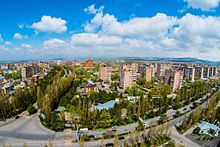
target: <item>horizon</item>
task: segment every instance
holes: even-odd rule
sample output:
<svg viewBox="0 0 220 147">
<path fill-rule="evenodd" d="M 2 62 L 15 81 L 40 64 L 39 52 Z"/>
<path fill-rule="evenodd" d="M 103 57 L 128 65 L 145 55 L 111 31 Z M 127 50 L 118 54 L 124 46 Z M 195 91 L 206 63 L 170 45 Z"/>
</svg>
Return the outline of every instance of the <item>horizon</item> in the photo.
<svg viewBox="0 0 220 147">
<path fill-rule="evenodd" d="M 106 0 L 102 1 L 89 0 L 84 2 L 75 2 L 68 0 L 64 0 L 61 4 L 58 0 L 50 1 L 41 1 L 25 0 L 17 2 L 15 1 L 2 0 L 0 8 L 0 17 L 4 21 L 0 25 L 0 60 L 8 61 L 9 60 L 29 60 L 57 58 L 86 58 L 91 57 L 96 58 L 105 57 L 110 58 L 131 57 L 140 57 L 183 58 L 187 57 L 213 61 L 220 61 L 219 55 L 220 53 L 220 13 L 219 0 L 208 0 L 204 2 L 196 0 L 179 0 L 174 2 L 170 0 L 166 3 L 161 0 L 153 1 L 148 1 L 140 0 L 136 1 L 120 0 L 114 0 L 110 2 Z M 124 5 L 128 7 L 121 7 Z"/>
<path fill-rule="evenodd" d="M 83 57 L 49 57 L 37 58 L 33 58 L 13 59 L 4 60 L 0 60 L 0 62 L 15 61 L 32 61 L 30 60 L 34 61 L 37 60 L 35 61 L 48 60 L 77 60 L 81 59 L 86 60 L 90 58 L 91 58 L 95 60 L 104 59 L 110 59 L 114 60 L 121 59 L 127 59 L 136 58 L 141 60 L 144 59 L 148 59 L 148 60 L 152 59 L 156 60 L 161 59 L 193 59 L 206 61 L 215 62 L 220 62 L 220 60 L 218 61 L 211 60 L 199 58 L 192 57 L 188 56 L 182 57 L 165 57 L 153 56 L 149 57 L 145 56 L 147 57 L 139 56 L 121 56 L 115 57 L 99 56 L 87 56 Z"/>
<path fill-rule="evenodd" d="M 97 62 L 98 61 L 112 61 L 123 60 L 127 62 L 149 62 L 168 63 L 186 63 L 203 64 L 216 66 L 220 66 L 220 61 L 214 61 L 202 59 L 190 57 L 76 57 L 62 58 L 56 57 L 58 58 L 50 58 L 28 59 L 4 60 L 0 60 L 0 66 L 1 64 L 5 64 L 24 63 L 34 62 L 49 61 L 83 61 L 83 62 L 89 59 L 90 58 Z"/>
</svg>

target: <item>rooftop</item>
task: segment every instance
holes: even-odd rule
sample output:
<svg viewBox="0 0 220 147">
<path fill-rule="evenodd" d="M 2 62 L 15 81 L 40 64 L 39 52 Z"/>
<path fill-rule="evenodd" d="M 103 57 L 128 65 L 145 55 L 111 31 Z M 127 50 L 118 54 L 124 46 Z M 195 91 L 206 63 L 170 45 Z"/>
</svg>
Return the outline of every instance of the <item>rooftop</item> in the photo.
<svg viewBox="0 0 220 147">
<path fill-rule="evenodd" d="M 106 109 L 107 110 L 114 107 L 115 104 L 119 102 L 116 100 L 111 100 L 107 102 L 102 104 L 100 103 L 96 106 L 94 107 L 100 111 Z"/>
<path fill-rule="evenodd" d="M 8 88 L 12 86 L 12 84 L 11 83 L 7 83 L 5 84 L 4 84 L 3 88 Z"/>
<path fill-rule="evenodd" d="M 201 122 L 203 123 L 200 123 L 198 127 L 201 129 L 211 129 L 216 131 L 220 130 L 220 128 L 217 126 L 208 122 L 204 121 Z"/>
</svg>

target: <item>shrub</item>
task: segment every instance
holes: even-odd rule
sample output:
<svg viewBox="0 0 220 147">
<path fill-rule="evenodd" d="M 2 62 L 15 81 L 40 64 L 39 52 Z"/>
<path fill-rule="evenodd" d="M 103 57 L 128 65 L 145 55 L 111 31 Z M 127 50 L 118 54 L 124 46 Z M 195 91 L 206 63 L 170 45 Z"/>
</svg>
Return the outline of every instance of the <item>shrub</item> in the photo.
<svg viewBox="0 0 220 147">
<path fill-rule="evenodd" d="M 27 109 L 30 115 L 36 113 L 37 111 L 34 106 L 30 105 L 29 106 Z"/>
</svg>

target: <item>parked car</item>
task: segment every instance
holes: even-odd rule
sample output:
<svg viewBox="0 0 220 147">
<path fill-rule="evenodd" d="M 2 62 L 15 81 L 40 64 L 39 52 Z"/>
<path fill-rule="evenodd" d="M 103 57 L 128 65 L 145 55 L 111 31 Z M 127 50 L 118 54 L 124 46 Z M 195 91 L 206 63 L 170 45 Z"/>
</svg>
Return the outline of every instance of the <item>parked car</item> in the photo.
<svg viewBox="0 0 220 147">
<path fill-rule="evenodd" d="M 150 127 L 149 123 L 145 122 L 143 124 L 145 128 L 149 128 Z"/>
<path fill-rule="evenodd" d="M 197 107 L 193 106 L 190 106 L 190 108 L 191 110 Z"/>
<path fill-rule="evenodd" d="M 113 125 L 112 130 L 115 130 L 116 131 L 118 127 L 119 126 L 114 126 Z"/>
<path fill-rule="evenodd" d="M 121 136 L 117 139 L 120 140 L 124 140 L 126 138 L 123 136 Z"/>
<path fill-rule="evenodd" d="M 89 135 L 88 138 L 91 139 L 95 139 L 95 136 L 93 135 Z"/>
<path fill-rule="evenodd" d="M 108 143 L 104 146 L 109 147 L 114 147 L 114 144 L 112 143 Z"/>
<path fill-rule="evenodd" d="M 80 128 L 80 132 L 83 133 L 88 133 L 88 128 Z"/>
</svg>

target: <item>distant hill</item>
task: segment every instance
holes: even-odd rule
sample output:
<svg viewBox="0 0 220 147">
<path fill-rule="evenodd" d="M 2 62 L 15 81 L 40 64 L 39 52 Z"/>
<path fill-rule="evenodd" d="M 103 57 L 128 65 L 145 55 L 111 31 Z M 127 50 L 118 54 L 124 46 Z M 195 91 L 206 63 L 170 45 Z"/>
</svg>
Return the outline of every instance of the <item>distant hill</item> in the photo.
<svg viewBox="0 0 220 147">
<path fill-rule="evenodd" d="M 115 58 L 113 57 L 109 58 L 102 57 L 98 58 L 94 58 L 94 60 L 103 60 L 108 59 L 112 60 L 119 59 L 130 61 L 145 61 L 162 62 L 183 62 L 196 63 L 207 64 L 211 65 L 220 66 L 220 61 L 214 62 L 216 61 L 212 61 L 200 59 L 188 57 L 182 58 L 171 58 L 155 57 L 119 57 Z M 16 60 L 4 61 L 0 61 L 0 64 L 10 63 L 25 62 L 37 61 L 44 60 L 72 60 L 70 59 L 79 60 L 84 60 L 88 58 L 52 58 L 50 59 L 40 59 L 30 60 L 32 59 L 24 60 Z"/>
<path fill-rule="evenodd" d="M 163 62 L 183 62 L 196 63 L 207 64 L 212 65 L 216 65 L 220 66 L 220 62 L 218 60 L 218 62 L 206 60 L 194 58 L 189 57 L 181 58 L 170 58 L 154 57 L 125 57 L 122 59 L 126 60 L 141 61 L 148 61 Z"/>
</svg>

